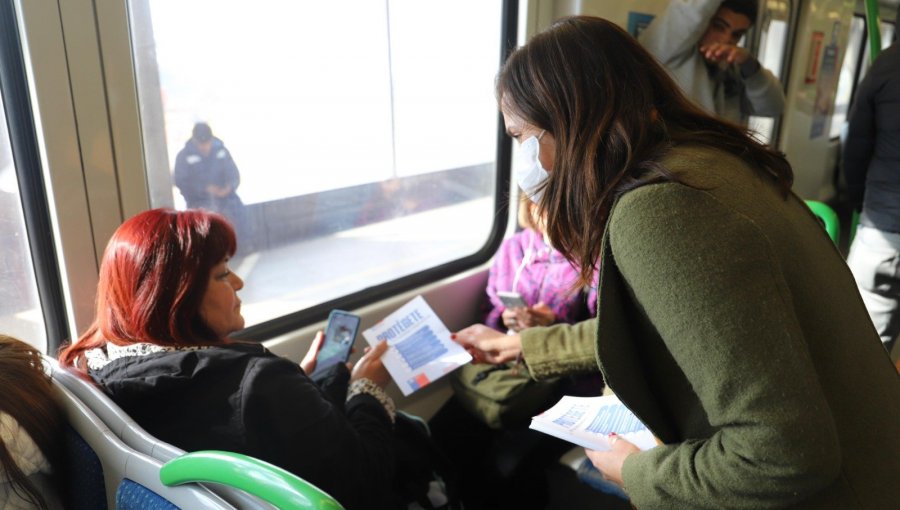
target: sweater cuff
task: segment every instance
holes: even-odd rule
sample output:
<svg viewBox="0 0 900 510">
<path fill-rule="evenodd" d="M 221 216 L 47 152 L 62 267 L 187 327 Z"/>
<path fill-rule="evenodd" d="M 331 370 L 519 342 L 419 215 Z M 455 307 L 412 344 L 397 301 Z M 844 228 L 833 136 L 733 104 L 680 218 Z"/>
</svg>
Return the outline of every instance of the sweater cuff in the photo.
<svg viewBox="0 0 900 510">
<path fill-rule="evenodd" d="M 395 405 L 391 398 L 385 393 L 383 389 L 376 384 L 372 380 L 365 378 L 360 378 L 351 382 L 347 395 L 346 401 L 348 402 L 354 397 L 360 394 L 366 394 L 371 396 L 377 400 L 384 408 L 390 419 L 391 423 L 395 423 L 396 411 Z"/>
</svg>

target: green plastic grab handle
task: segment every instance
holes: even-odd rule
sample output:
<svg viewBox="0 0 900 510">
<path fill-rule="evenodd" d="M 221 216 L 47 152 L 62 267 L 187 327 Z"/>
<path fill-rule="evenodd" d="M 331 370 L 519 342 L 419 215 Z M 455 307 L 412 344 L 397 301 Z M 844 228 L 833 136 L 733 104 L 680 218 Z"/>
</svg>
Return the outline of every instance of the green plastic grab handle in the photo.
<svg viewBox="0 0 900 510">
<path fill-rule="evenodd" d="M 839 243 L 840 235 L 840 226 L 838 217 L 832 208 L 822 202 L 807 200 L 806 203 L 813 213 L 824 222 L 826 232 L 834 243 L 837 245 Z"/>
<path fill-rule="evenodd" d="M 881 40 L 880 27 L 879 8 L 877 0 L 866 0 L 865 3 L 866 18 L 868 30 L 868 39 L 870 47 L 870 62 L 874 62 L 881 50 Z"/>
<path fill-rule="evenodd" d="M 240 489 L 284 510 L 344 510 L 333 497 L 301 478 L 281 468 L 249 456 L 231 452 L 207 450 L 187 453 L 164 464 L 160 471 L 160 480 L 167 486 L 171 486 L 194 482 L 205 483 L 219 483 Z"/>
</svg>

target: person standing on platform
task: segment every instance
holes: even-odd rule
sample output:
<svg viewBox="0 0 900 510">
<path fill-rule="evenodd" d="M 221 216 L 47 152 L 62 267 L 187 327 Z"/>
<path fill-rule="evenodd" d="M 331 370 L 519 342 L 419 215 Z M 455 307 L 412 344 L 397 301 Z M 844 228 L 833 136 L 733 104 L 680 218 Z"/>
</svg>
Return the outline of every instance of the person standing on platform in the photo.
<svg viewBox="0 0 900 510">
<path fill-rule="evenodd" d="M 242 246 L 252 246 L 253 243 L 249 236 L 244 205 L 236 191 L 240 183 L 240 173 L 229 151 L 225 146 L 222 140 L 214 136 L 209 125 L 204 122 L 198 122 L 193 127 L 192 136 L 177 155 L 174 168 L 174 181 L 185 200 L 188 208 L 195 209 L 204 209 L 222 214 L 234 225 Z"/>
</svg>

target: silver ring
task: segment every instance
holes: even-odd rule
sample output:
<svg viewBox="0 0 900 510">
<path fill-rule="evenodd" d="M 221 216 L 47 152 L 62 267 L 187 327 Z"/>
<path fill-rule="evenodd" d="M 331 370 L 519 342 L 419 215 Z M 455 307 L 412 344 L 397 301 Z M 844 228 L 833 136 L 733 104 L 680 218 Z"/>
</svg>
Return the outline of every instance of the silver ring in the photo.
<svg viewBox="0 0 900 510">
<path fill-rule="evenodd" d="M 610 439 L 610 444 L 611 446 L 615 444 L 615 443 L 619 438 L 619 436 L 617 434 Z"/>
</svg>

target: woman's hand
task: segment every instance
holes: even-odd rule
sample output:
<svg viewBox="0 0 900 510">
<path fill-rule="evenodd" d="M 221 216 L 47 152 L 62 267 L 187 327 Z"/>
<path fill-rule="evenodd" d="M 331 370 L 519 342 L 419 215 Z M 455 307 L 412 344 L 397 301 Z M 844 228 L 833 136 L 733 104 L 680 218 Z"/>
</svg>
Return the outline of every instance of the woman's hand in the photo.
<svg viewBox="0 0 900 510">
<path fill-rule="evenodd" d="M 504 310 L 501 316 L 504 324 L 509 329 L 515 332 L 519 332 L 525 329 L 536 326 L 547 326 L 551 325 L 555 322 L 556 318 L 555 314 L 549 306 L 542 302 L 532 307 L 524 308 L 509 308 Z"/>
<path fill-rule="evenodd" d="M 519 332 L 525 327 L 519 320 L 519 311 L 525 308 L 505 308 L 501 315 L 503 324 L 507 327 L 507 329 L 515 332 Z"/>
<path fill-rule="evenodd" d="M 547 326 L 552 325 L 556 319 L 555 313 L 547 304 L 540 302 L 534 306 L 527 309 L 526 327 L 541 326 Z"/>
<path fill-rule="evenodd" d="M 611 451 L 596 451 L 588 449 L 585 450 L 587 456 L 604 477 L 621 488 L 624 488 L 624 482 L 622 476 L 622 468 L 625 460 L 628 456 L 640 451 L 640 449 L 632 443 L 614 434 L 610 434 L 609 439 L 611 446 Z"/>
<path fill-rule="evenodd" d="M 351 381 L 363 378 L 369 379 L 383 389 L 390 380 L 390 376 L 383 364 L 381 357 L 386 351 L 388 346 L 387 341 L 380 341 L 374 348 L 367 346 L 362 357 L 355 365 L 352 370 L 350 379 Z"/>
<path fill-rule="evenodd" d="M 316 335 L 308 351 L 299 364 L 303 371 L 308 375 L 312 374 L 315 370 L 316 366 L 316 359 L 319 351 L 324 343 L 324 335 L 323 331 L 319 330 Z"/>
<path fill-rule="evenodd" d="M 519 335 L 512 335 L 504 334 L 484 325 L 477 324 L 466 328 L 452 335 L 453 340 L 462 345 L 473 357 L 473 363 L 487 362 L 493 364 L 497 364 L 515 360 L 521 351 L 521 340 Z"/>
</svg>

